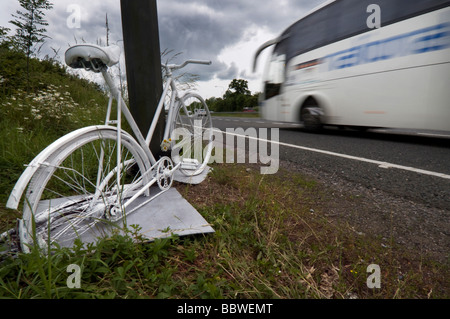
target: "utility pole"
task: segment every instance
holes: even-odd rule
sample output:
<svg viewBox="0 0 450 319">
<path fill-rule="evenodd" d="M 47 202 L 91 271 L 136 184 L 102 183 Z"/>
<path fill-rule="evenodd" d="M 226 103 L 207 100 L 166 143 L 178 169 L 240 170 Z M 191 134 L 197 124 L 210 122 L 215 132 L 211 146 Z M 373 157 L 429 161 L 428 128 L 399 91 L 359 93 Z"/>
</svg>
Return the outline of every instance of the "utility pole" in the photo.
<svg viewBox="0 0 450 319">
<path fill-rule="evenodd" d="M 161 61 L 158 20 L 156 0 L 121 0 L 121 4 L 122 24 L 124 43 L 130 110 L 145 139 L 154 116 L 159 101 L 162 94 L 162 82 Z M 161 114 L 150 144 L 150 148 L 156 159 L 161 152 L 160 145 L 164 134 L 165 112 L 161 112 Z"/>
</svg>

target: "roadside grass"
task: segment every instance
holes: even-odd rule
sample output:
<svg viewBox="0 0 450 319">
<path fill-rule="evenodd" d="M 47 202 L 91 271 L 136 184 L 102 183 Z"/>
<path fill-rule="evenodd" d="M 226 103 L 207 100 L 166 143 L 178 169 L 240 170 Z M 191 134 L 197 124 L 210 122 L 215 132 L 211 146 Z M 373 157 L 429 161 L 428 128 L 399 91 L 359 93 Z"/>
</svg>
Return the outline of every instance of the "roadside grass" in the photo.
<svg viewBox="0 0 450 319">
<path fill-rule="evenodd" d="M 25 60 L 22 55 L 0 49 L 0 58 L 2 62 L 9 61 L 18 67 L 1 68 L 0 72 L 16 70 L 18 74 L 0 74 L 4 80 L 0 85 L 0 233 L 13 227 L 22 214 L 5 209 L 6 202 L 13 187 L 28 163 L 41 151 L 57 139 L 74 130 L 85 126 L 92 125 L 104 124 L 105 115 L 108 98 L 98 85 L 66 73 L 64 68 L 48 61 L 40 61 L 32 58 L 34 73 L 31 78 L 31 89 L 26 93 L 23 83 L 24 79 L 18 70 L 24 66 Z"/>
<path fill-rule="evenodd" d="M 95 89 L 94 86 L 82 80 L 67 76 L 60 84 L 48 84 L 36 93 L 29 93 L 19 90 L 13 95 L 0 97 L 0 202 L 5 202 L 14 183 L 18 179 L 24 168 L 40 151 L 60 137 L 76 129 L 90 125 L 104 124 L 107 101 L 105 94 Z"/>
<path fill-rule="evenodd" d="M 140 235 L 138 226 L 130 225 L 125 235 L 117 233 L 101 240 L 95 245 L 78 242 L 72 249 L 54 247 L 48 256 L 35 249 L 31 254 L 23 254 L 3 260 L 0 270 L 0 297 L 7 298 L 248 298 L 300 298 L 448 298 L 447 266 L 438 263 L 396 246 L 384 247 L 380 238 L 358 235 L 349 225 L 335 222 L 325 216 L 326 202 L 331 197 L 323 185 L 299 174 L 281 170 L 275 175 L 260 175 L 259 168 L 250 165 L 216 164 L 205 182 L 198 185 L 176 184 L 176 188 L 213 226 L 215 233 L 183 237 L 175 235 L 149 243 Z M 369 275 L 365 270 L 369 264 L 379 264 L 381 269 L 381 289 L 368 289 L 366 282 Z M 81 288 L 67 288 L 67 268 L 71 263 L 81 267 Z"/>
<path fill-rule="evenodd" d="M 393 244 L 389 247 L 384 246 L 381 239 L 367 235 L 362 236 L 349 225 L 335 221 L 325 216 L 327 203 L 331 198 L 328 188 L 300 174 L 281 170 L 277 175 L 260 175 L 258 168 L 228 164 L 215 166 L 208 183 L 201 186 L 202 190 L 191 186 L 185 186 L 185 198 L 192 199 L 196 207 L 215 228 L 216 233 L 212 241 L 216 241 L 209 251 L 215 254 L 214 260 L 228 277 L 227 281 L 236 287 L 228 297 L 259 298 L 413 298 L 448 297 L 448 284 L 446 280 L 449 265 L 441 265 Z M 369 289 L 366 284 L 369 274 L 365 271 L 370 264 L 379 264 L 381 269 L 381 289 Z"/>
</svg>

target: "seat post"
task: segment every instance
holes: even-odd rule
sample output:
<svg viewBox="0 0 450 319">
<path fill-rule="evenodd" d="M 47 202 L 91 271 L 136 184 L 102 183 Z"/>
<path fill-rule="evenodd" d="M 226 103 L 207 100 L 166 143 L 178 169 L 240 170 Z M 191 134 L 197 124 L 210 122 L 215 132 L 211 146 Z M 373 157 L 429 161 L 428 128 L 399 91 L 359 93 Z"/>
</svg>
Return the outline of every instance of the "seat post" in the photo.
<svg viewBox="0 0 450 319">
<path fill-rule="evenodd" d="M 118 99 L 119 92 L 117 87 L 114 85 L 114 81 L 113 80 L 107 71 L 107 67 L 105 66 L 104 66 L 101 71 L 101 72 L 106 83 L 109 88 L 111 93 L 114 98 Z"/>
</svg>

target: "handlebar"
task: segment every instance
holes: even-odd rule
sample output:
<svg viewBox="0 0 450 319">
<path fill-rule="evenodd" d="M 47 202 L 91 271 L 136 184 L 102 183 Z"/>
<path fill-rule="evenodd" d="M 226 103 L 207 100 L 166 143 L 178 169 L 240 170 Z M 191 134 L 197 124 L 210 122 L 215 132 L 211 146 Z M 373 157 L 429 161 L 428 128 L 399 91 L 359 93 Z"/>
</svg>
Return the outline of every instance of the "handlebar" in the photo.
<svg viewBox="0 0 450 319">
<path fill-rule="evenodd" d="M 188 60 L 183 63 L 179 65 L 171 64 L 163 65 L 163 67 L 172 71 L 175 70 L 180 69 L 184 67 L 188 64 L 198 64 L 211 65 L 212 62 L 211 61 L 201 60 Z"/>
</svg>

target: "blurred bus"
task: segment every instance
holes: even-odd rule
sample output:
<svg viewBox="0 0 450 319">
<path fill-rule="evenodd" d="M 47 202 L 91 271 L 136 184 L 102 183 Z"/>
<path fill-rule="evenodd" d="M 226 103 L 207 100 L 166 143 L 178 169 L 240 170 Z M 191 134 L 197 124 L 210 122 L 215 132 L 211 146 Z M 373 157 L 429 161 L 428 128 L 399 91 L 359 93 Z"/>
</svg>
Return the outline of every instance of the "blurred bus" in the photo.
<svg viewBox="0 0 450 319">
<path fill-rule="evenodd" d="M 436 0 L 337 0 L 326 2 L 286 29 L 279 37 L 263 44 L 255 53 L 254 69 L 259 55 L 267 47 L 273 47 L 263 74 L 264 87 L 260 102 L 260 112 L 264 118 L 271 120 L 303 123 L 306 130 L 315 131 L 326 125 L 361 128 L 376 128 L 383 127 L 450 131 L 450 1 Z"/>
</svg>

